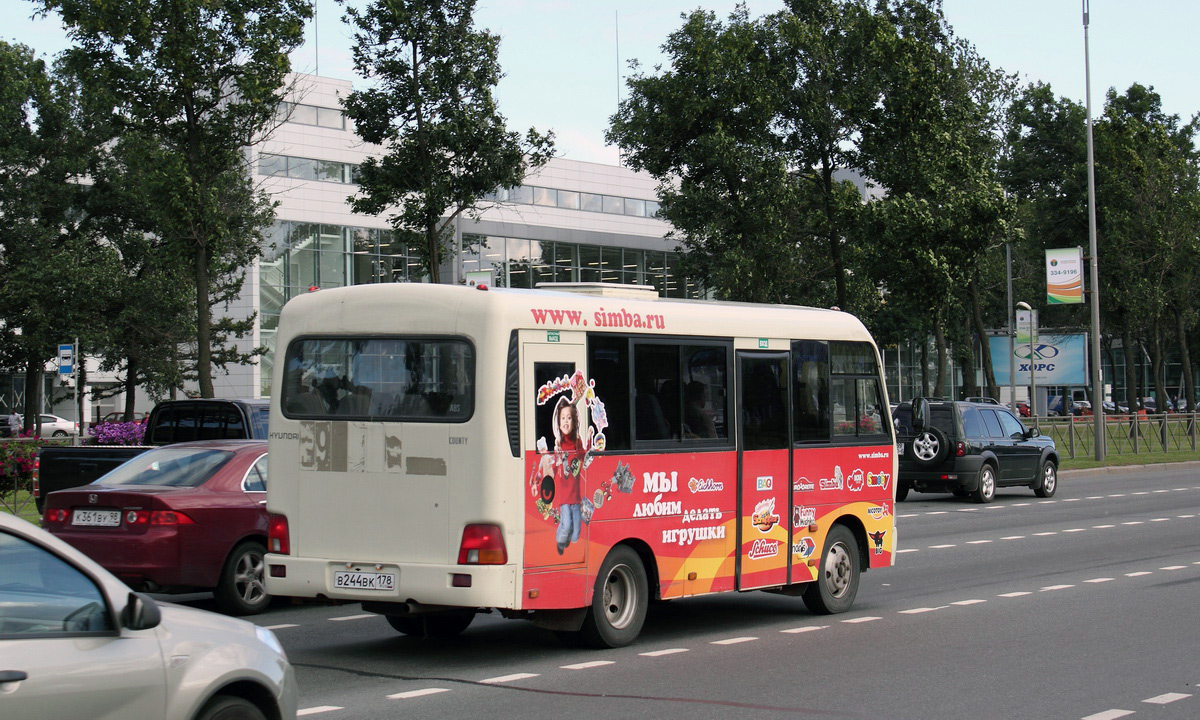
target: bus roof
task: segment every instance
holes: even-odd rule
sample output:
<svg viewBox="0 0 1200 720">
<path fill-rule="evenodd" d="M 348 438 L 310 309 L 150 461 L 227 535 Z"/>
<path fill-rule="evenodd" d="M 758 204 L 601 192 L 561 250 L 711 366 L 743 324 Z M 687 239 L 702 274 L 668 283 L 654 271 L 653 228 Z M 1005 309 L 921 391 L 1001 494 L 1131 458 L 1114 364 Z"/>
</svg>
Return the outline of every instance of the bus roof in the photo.
<svg viewBox="0 0 1200 720">
<path fill-rule="evenodd" d="M 630 333 L 671 336 L 745 337 L 872 341 L 867 329 L 855 316 L 840 311 L 797 306 L 683 299 L 600 296 L 575 290 L 490 288 L 418 283 L 384 283 L 322 290 L 292 298 L 281 312 L 279 340 L 285 342 L 298 335 L 384 334 L 397 333 L 431 335 L 462 334 L 474 337 L 497 329 L 506 336 L 513 329 Z"/>
</svg>

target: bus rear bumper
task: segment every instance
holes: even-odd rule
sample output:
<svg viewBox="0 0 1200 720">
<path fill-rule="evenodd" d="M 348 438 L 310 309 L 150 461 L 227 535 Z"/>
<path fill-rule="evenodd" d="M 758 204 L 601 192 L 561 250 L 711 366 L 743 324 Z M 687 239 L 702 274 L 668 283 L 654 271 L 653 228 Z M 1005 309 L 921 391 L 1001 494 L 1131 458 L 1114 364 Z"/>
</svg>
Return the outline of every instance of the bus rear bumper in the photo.
<svg viewBox="0 0 1200 720">
<path fill-rule="evenodd" d="M 268 593 L 278 596 L 335 600 L 355 602 L 407 603 L 424 606 L 465 607 L 519 609 L 517 589 L 519 574 L 516 566 L 450 565 L 367 563 L 339 560 L 300 558 L 269 553 L 266 558 L 267 570 L 265 579 Z"/>
</svg>

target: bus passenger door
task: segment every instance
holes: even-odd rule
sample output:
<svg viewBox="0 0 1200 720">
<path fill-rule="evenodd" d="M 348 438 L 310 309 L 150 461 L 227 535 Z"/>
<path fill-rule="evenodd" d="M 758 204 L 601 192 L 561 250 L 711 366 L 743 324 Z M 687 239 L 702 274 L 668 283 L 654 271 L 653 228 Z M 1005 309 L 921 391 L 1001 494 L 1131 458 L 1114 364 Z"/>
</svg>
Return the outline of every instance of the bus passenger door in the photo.
<svg viewBox="0 0 1200 720">
<path fill-rule="evenodd" d="M 737 435 L 739 475 L 738 492 L 738 531 L 737 590 L 788 585 L 791 555 L 789 542 L 791 486 L 790 477 L 789 355 L 785 352 L 755 352 L 738 350 L 737 355 L 738 431 Z"/>
<path fill-rule="evenodd" d="M 591 502 L 587 501 L 588 481 L 586 454 L 590 448 L 593 435 L 589 409 L 587 380 L 584 376 L 586 352 L 585 334 L 581 332 L 535 330 L 520 332 L 520 449 L 525 462 L 523 502 L 525 508 L 524 559 L 526 568 L 584 564 L 587 559 L 588 525 L 591 515 Z"/>
</svg>

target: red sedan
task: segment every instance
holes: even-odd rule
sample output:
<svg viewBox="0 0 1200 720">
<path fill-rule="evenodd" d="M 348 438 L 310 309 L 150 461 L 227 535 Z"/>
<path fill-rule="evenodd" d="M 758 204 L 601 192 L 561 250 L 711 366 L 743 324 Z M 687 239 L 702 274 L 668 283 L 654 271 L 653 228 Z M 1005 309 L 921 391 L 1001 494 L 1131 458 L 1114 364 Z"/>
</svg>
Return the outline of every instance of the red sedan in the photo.
<svg viewBox="0 0 1200 720">
<path fill-rule="evenodd" d="M 88 485 L 48 494 L 42 523 L 48 530 L 89 556 L 136 590 L 165 593 L 212 589 L 219 609 L 229 614 L 246 615 L 263 611 L 270 602 L 263 580 L 267 519 L 266 508 L 267 442 L 263 440 L 223 440 L 174 444 L 144 452 Z"/>
</svg>

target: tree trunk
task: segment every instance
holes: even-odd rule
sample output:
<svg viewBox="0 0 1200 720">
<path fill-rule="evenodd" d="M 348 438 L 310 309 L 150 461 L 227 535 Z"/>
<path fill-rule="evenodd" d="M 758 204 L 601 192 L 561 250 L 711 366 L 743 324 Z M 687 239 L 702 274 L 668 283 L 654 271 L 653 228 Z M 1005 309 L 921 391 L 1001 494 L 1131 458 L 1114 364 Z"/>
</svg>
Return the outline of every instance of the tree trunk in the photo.
<svg viewBox="0 0 1200 720">
<path fill-rule="evenodd" d="M 1156 412 L 1163 413 L 1170 411 L 1164 380 L 1164 366 L 1162 334 L 1159 323 L 1156 319 L 1152 326 L 1151 351 L 1152 383 L 1156 400 Z"/>
<path fill-rule="evenodd" d="M 986 384 L 987 396 L 998 400 L 1000 396 L 999 388 L 996 382 L 990 347 L 990 339 L 985 328 L 980 305 L 978 286 L 976 281 L 973 277 L 969 284 L 974 331 L 979 340 L 980 351 L 983 369 L 983 376 L 982 381 Z"/>
<path fill-rule="evenodd" d="M 939 321 L 934 328 L 934 336 L 936 345 L 937 359 L 936 387 L 933 394 L 937 397 L 949 397 L 946 391 L 947 361 L 947 349 L 945 333 L 942 325 Z"/>
<path fill-rule="evenodd" d="M 208 248 L 206 242 L 199 242 L 195 249 L 194 268 L 196 284 L 197 314 L 197 378 L 201 398 L 215 398 L 212 377 L 211 330 L 211 314 L 209 284 Z"/>
<path fill-rule="evenodd" d="M 1137 390 L 1137 376 L 1136 367 L 1138 356 L 1138 348 L 1128 330 L 1124 329 L 1122 333 L 1122 341 L 1125 358 L 1125 402 L 1130 412 L 1136 412 L 1139 408 Z"/>
<path fill-rule="evenodd" d="M 1183 379 L 1183 385 L 1180 396 L 1186 403 L 1187 412 L 1195 412 L 1196 391 L 1190 356 L 1189 342 L 1184 315 L 1177 305 L 1175 312 L 1177 338 Z"/>
<path fill-rule="evenodd" d="M 124 391 L 125 399 L 123 411 L 124 412 L 123 419 L 128 422 L 133 419 L 133 413 L 135 412 L 137 383 L 138 377 L 138 370 L 136 361 L 127 357 L 127 372 L 124 383 Z"/>
<path fill-rule="evenodd" d="M 27 361 L 25 370 L 24 399 L 22 414 L 22 431 L 27 431 L 33 427 L 32 421 L 39 415 L 41 408 L 41 388 L 44 360 L 31 359 Z"/>
</svg>

